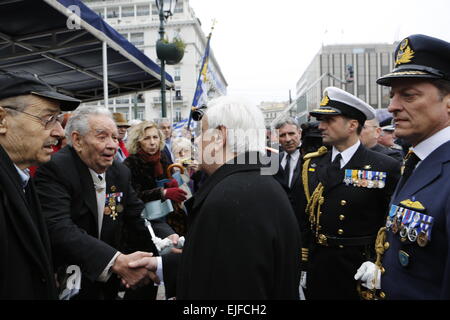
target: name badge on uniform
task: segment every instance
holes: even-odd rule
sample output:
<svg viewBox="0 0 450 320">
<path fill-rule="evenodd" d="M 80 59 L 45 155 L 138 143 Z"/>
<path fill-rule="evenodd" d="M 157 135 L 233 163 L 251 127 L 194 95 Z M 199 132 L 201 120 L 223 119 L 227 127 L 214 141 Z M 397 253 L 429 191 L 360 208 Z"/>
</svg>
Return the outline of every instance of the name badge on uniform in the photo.
<svg viewBox="0 0 450 320">
<path fill-rule="evenodd" d="M 364 170 L 350 169 L 346 169 L 344 176 L 344 182 L 347 186 L 351 186 L 367 188 L 384 188 L 387 176 L 387 172 L 383 172 Z"/>
</svg>

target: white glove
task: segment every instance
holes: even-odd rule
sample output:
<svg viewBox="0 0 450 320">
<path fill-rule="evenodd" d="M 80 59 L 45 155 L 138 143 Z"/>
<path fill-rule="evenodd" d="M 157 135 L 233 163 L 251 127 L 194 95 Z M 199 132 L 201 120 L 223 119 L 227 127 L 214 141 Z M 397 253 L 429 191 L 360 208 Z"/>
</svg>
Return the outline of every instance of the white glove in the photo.
<svg viewBox="0 0 450 320">
<path fill-rule="evenodd" d="M 354 277 L 355 280 L 359 280 L 361 281 L 361 285 L 371 290 L 374 289 L 381 289 L 380 285 L 381 273 L 380 268 L 372 262 L 368 261 L 365 261 L 360 267 Z"/>
<path fill-rule="evenodd" d="M 176 248 L 180 249 L 184 247 L 185 238 L 183 237 L 179 237 L 177 245 L 173 245 L 173 243 L 171 239 L 167 238 L 161 239 L 157 237 L 153 237 L 152 239 L 157 249 L 161 255 L 166 254 L 170 252 L 172 248 Z"/>
<path fill-rule="evenodd" d="M 307 272 L 305 271 L 301 271 L 301 273 L 300 284 L 302 288 L 306 289 L 306 284 Z"/>
</svg>

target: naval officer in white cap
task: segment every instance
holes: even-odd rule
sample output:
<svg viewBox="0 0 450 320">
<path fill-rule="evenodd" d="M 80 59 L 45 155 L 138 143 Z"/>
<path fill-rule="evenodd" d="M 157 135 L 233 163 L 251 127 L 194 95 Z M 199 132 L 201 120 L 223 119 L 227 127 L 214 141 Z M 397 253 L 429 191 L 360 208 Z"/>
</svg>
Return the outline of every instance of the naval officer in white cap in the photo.
<svg viewBox="0 0 450 320">
<path fill-rule="evenodd" d="M 378 229 L 383 224 L 389 201 L 400 175 L 400 164 L 390 157 L 370 150 L 363 146 L 359 139 L 364 122 L 375 117 L 374 109 L 362 100 L 338 88 L 330 87 L 325 89 L 320 107 L 309 113 L 318 119 L 324 143 L 327 147 L 322 147 L 316 152 L 305 155 L 302 176 L 304 196 L 304 217 L 311 226 L 309 240 L 302 250 L 302 259 L 307 261 L 306 294 L 308 299 L 359 299 L 356 282 L 353 277 L 355 269 L 370 256 L 374 256 L 374 244 Z"/>
</svg>

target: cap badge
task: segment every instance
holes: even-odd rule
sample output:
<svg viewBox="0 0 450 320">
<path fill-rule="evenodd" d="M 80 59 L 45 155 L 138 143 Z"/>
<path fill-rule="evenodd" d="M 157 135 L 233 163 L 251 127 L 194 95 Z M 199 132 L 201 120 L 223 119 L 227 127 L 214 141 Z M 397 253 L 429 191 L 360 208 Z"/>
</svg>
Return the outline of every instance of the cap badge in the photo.
<svg viewBox="0 0 450 320">
<path fill-rule="evenodd" d="M 395 63 L 396 66 L 402 64 L 411 62 L 414 57 L 415 52 L 409 47 L 409 44 L 408 39 L 404 39 L 401 43 L 398 51 Z"/>
<path fill-rule="evenodd" d="M 327 95 L 325 95 L 322 100 L 320 104 L 320 106 L 325 106 L 329 103 L 329 99 Z"/>
</svg>

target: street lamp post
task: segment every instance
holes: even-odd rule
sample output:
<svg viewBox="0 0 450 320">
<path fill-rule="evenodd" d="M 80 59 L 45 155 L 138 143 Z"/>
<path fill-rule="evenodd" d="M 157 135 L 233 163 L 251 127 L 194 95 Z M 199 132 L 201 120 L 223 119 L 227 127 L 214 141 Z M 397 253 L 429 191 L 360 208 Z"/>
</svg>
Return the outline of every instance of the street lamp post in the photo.
<svg viewBox="0 0 450 320">
<path fill-rule="evenodd" d="M 178 0 L 156 0 L 156 5 L 159 11 L 160 26 L 159 31 L 160 36 L 160 40 L 163 40 L 165 34 L 164 23 L 169 17 L 173 15 L 173 10 Z M 160 59 L 161 63 L 161 102 L 162 118 L 166 118 L 166 98 L 165 100 L 166 95 L 165 72 L 165 63 L 164 59 Z"/>
</svg>

